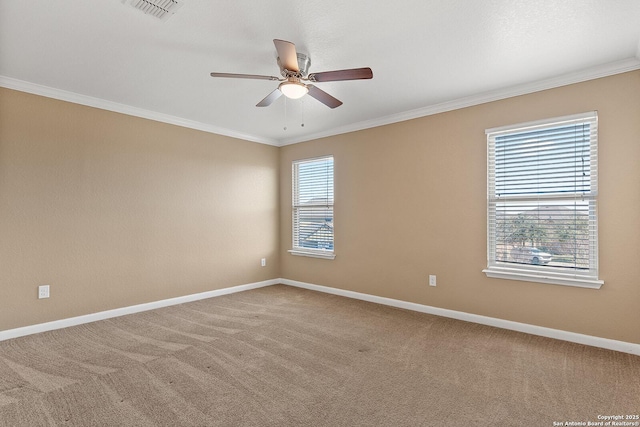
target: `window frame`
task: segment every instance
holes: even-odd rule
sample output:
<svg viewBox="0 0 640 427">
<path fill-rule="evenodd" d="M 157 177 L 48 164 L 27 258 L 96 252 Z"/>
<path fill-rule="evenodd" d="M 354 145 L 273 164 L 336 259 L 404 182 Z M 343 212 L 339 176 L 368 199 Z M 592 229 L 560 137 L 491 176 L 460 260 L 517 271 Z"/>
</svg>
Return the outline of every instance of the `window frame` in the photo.
<svg viewBox="0 0 640 427">
<path fill-rule="evenodd" d="M 292 161 L 292 249 L 287 251 L 293 255 L 333 260 L 331 259 L 335 259 L 335 234 L 333 233 L 334 213 L 335 166 L 335 160 L 333 155 L 326 155 L 324 156 L 302 159 Z M 296 218 L 298 217 L 297 213 L 308 208 L 326 209 L 331 208 L 331 214 L 332 234 L 331 245 L 332 249 L 315 249 L 301 246 L 299 241 L 296 240 L 299 236 L 300 225 Z M 331 159 L 331 167 L 332 171 L 331 182 L 331 189 L 326 188 L 327 196 L 327 203 L 311 204 L 303 204 L 299 202 L 297 194 L 299 193 L 298 185 L 299 181 L 299 166 L 303 164 L 310 164 L 316 162 L 322 162 Z"/>
<path fill-rule="evenodd" d="M 486 130 L 487 142 L 487 268 L 483 270 L 487 277 L 598 289 L 603 285 L 604 281 L 599 279 L 598 254 L 598 216 L 597 212 L 598 190 L 597 182 L 598 174 L 597 156 L 598 136 L 598 116 L 596 111 L 505 126 Z M 577 123 L 590 123 L 589 141 L 590 155 L 590 185 L 588 193 L 580 193 L 577 189 L 568 196 L 559 197 L 553 194 L 535 193 L 530 198 L 531 202 L 522 202 L 527 197 L 498 194 L 496 190 L 496 137 L 507 135 L 516 135 L 531 131 L 558 128 Z M 588 224 L 589 248 L 588 269 L 538 265 L 532 263 L 506 262 L 503 258 L 499 261 L 497 246 L 498 234 L 496 229 L 497 225 L 498 206 L 499 202 L 506 206 L 510 203 L 537 203 L 540 208 L 545 202 L 553 204 L 556 200 L 579 199 L 587 201 L 588 211 Z"/>
</svg>

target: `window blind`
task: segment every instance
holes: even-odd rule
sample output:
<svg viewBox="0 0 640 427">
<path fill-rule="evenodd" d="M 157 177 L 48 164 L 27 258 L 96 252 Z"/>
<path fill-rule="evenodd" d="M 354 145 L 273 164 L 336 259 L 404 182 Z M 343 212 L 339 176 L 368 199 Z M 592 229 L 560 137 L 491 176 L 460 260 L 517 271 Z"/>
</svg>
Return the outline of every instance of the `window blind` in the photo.
<svg viewBox="0 0 640 427">
<path fill-rule="evenodd" d="M 545 281 L 586 282 L 588 286 L 598 281 L 597 184 L 597 114 L 593 112 L 585 114 L 487 131 L 488 153 L 488 270 L 507 272 Z"/>
<path fill-rule="evenodd" d="M 324 252 L 333 253 L 334 247 L 333 209 L 334 201 L 334 187 L 333 156 L 306 160 L 294 161 L 292 169 L 293 233 L 293 249 L 305 252 Z"/>
</svg>

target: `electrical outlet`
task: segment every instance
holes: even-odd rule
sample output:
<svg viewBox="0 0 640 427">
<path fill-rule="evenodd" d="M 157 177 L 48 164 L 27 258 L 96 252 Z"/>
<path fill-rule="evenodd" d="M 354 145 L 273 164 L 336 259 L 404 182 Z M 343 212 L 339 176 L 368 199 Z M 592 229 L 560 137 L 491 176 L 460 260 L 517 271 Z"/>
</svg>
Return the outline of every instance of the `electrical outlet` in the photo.
<svg viewBox="0 0 640 427">
<path fill-rule="evenodd" d="M 261 261 L 261 266 L 264 267 L 266 266 L 266 258 L 262 258 Z"/>
<path fill-rule="evenodd" d="M 40 285 L 38 288 L 38 299 L 50 298 L 50 286 L 48 285 Z"/>
<path fill-rule="evenodd" d="M 436 275 L 429 275 L 429 286 L 431 286 L 435 287 L 436 285 Z"/>
</svg>

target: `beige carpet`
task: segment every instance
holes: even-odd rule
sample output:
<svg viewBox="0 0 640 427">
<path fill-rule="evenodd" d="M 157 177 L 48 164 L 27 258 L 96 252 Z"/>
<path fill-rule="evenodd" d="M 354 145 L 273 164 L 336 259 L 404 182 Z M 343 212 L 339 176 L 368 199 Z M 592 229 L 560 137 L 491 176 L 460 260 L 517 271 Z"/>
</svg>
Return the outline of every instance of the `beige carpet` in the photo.
<svg viewBox="0 0 640 427">
<path fill-rule="evenodd" d="M 0 342 L 0 426 L 378 426 L 553 426 L 553 422 L 598 421 L 598 415 L 637 414 L 640 410 L 640 357 L 568 343 L 279 285 Z"/>
</svg>

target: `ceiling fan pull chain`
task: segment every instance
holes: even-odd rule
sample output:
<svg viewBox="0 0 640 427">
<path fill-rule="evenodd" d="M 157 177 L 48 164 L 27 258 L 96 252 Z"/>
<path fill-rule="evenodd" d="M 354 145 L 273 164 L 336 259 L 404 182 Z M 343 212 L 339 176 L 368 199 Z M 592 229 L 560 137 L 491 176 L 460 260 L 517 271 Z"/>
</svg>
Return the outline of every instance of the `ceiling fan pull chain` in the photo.
<svg viewBox="0 0 640 427">
<path fill-rule="evenodd" d="M 301 105 L 302 103 L 301 110 L 301 127 L 303 127 L 305 126 L 304 121 L 304 107 L 305 105 L 304 100 L 301 100 Z"/>
</svg>

